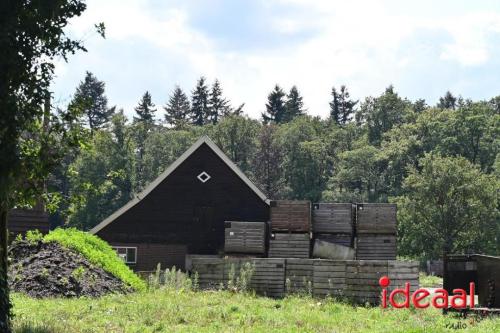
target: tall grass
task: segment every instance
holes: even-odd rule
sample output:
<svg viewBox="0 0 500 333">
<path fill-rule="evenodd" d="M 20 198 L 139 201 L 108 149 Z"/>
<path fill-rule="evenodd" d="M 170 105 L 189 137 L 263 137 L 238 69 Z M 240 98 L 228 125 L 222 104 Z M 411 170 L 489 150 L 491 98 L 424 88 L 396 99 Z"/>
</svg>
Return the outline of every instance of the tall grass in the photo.
<svg viewBox="0 0 500 333">
<path fill-rule="evenodd" d="M 125 285 L 132 287 L 135 291 L 142 291 L 146 290 L 146 283 L 135 274 L 117 255 L 110 245 L 96 236 L 78 230 L 73 228 L 65 229 L 58 228 L 43 237 L 43 242 L 57 242 L 62 246 L 73 250 L 80 253 L 93 264 L 103 269 L 123 281 Z"/>
</svg>

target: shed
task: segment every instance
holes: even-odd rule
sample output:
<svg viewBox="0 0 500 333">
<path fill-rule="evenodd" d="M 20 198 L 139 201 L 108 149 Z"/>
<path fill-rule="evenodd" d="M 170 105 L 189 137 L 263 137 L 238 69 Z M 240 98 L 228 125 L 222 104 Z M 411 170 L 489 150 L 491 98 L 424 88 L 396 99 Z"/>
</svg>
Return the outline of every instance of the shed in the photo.
<svg viewBox="0 0 500 333">
<path fill-rule="evenodd" d="M 220 254 L 224 249 L 225 221 L 249 221 L 265 223 L 269 220 L 269 200 L 225 154 L 205 135 L 197 141 L 142 192 L 136 195 L 132 200 L 96 226 L 90 231 L 111 244 L 132 268 L 141 271 L 154 269 L 159 262 L 164 267 L 174 266 L 184 268 L 186 254 L 203 254 L 207 255 Z"/>
<path fill-rule="evenodd" d="M 468 255 L 451 255 L 447 256 L 444 267 L 444 287 L 450 294 L 456 288 L 468 290 L 470 282 L 474 282 L 476 286 L 476 292 L 478 296 L 478 300 L 479 306 L 491 308 L 500 308 L 500 257 L 477 254 L 470 254 Z"/>
<path fill-rule="evenodd" d="M 25 209 L 17 208 L 10 210 L 8 215 L 7 222 L 7 227 L 9 235 L 9 239 L 12 240 L 18 235 L 25 235 L 27 231 L 33 230 L 37 230 L 44 234 L 48 233 L 50 228 L 49 217 L 42 204 L 38 204 L 38 205 L 31 209 Z"/>
</svg>

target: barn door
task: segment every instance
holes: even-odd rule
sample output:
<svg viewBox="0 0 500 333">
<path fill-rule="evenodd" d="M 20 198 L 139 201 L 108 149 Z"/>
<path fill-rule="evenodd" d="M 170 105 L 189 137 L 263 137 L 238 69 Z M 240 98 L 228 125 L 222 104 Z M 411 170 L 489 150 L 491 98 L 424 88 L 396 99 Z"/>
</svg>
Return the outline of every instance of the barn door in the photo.
<svg viewBox="0 0 500 333">
<path fill-rule="evenodd" d="M 199 238 L 200 244 L 197 244 L 203 252 L 207 251 L 210 252 L 216 250 L 217 244 L 217 236 L 216 227 L 214 221 L 214 208 L 209 206 L 200 206 L 195 209 L 196 220 L 199 234 Z"/>
</svg>

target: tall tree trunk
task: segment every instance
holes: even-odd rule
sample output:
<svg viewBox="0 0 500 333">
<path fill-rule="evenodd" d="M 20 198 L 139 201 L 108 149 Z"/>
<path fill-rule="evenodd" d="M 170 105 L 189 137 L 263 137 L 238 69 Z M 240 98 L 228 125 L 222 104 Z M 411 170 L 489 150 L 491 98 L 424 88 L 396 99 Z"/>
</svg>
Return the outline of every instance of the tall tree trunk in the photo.
<svg viewBox="0 0 500 333">
<path fill-rule="evenodd" d="M 11 306 L 9 296 L 7 277 L 7 215 L 8 211 L 7 208 L 0 204 L 0 332 L 10 332 L 10 314 Z"/>
</svg>

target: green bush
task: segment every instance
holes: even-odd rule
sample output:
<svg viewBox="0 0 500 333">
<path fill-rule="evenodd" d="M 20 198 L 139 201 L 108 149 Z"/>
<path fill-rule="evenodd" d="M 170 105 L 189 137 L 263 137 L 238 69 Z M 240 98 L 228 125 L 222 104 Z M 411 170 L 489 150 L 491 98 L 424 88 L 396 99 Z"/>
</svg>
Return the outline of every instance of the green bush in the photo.
<svg viewBox="0 0 500 333">
<path fill-rule="evenodd" d="M 90 234 L 73 228 L 65 229 L 58 228 L 43 237 L 43 242 L 56 242 L 67 248 L 74 250 L 80 253 L 93 264 L 101 268 L 120 279 L 127 285 L 136 290 L 141 291 L 146 289 L 146 285 L 144 281 L 137 276 L 117 255 L 110 245 L 96 236 Z"/>
</svg>

